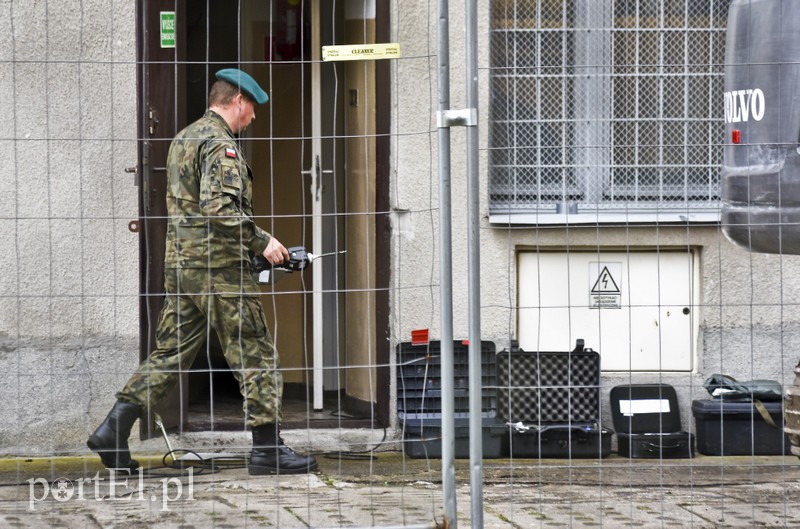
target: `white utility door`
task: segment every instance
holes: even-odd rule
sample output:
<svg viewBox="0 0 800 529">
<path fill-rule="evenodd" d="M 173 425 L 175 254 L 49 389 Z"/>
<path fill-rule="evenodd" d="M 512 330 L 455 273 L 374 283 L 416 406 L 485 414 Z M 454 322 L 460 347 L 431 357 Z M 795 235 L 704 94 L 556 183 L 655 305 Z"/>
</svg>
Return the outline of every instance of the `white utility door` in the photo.
<svg viewBox="0 0 800 529">
<path fill-rule="evenodd" d="M 693 368 L 698 319 L 696 312 L 697 278 L 696 260 L 693 251 L 674 251 L 580 252 L 546 252 L 524 251 L 518 254 L 519 293 L 518 334 L 520 348 L 527 351 L 569 351 L 574 347 L 576 339 L 585 339 L 585 345 L 600 353 L 602 371 L 689 371 Z"/>
</svg>

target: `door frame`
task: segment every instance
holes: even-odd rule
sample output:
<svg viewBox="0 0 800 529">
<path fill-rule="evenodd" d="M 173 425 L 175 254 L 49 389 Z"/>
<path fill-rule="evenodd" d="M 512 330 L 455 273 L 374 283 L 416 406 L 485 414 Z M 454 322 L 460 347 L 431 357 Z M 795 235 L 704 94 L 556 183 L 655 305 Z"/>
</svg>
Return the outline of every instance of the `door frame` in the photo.
<svg viewBox="0 0 800 529">
<path fill-rule="evenodd" d="M 166 208 L 164 200 L 166 192 L 166 155 L 172 138 L 187 121 L 185 60 L 186 56 L 186 0 L 136 0 L 137 81 L 137 177 L 139 208 L 139 318 L 140 322 L 139 361 L 146 359 L 155 344 L 155 333 L 164 295 L 164 259 L 166 224 Z M 390 157 L 391 89 L 389 61 L 376 61 L 376 209 L 375 213 L 376 289 L 376 348 L 377 384 L 373 403 L 353 402 L 345 396 L 345 402 L 356 411 L 369 412 L 383 425 L 390 424 L 390 362 L 392 347 L 389 339 L 391 254 L 390 183 Z M 157 411 L 169 429 L 180 429 L 186 424 L 188 400 L 186 380 L 183 380 L 167 398 L 154 409 L 148 409 L 147 420 L 141 420 L 141 438 L 148 438 L 161 434 L 154 427 L 153 413 Z M 162 10 L 176 12 L 176 45 L 174 49 L 160 47 L 159 33 L 148 29 L 159 27 L 159 14 Z M 388 42 L 390 38 L 390 2 L 376 0 L 376 38 L 378 42 Z"/>
<path fill-rule="evenodd" d="M 378 60 L 376 66 L 376 213 L 375 217 L 376 277 L 376 325 L 378 330 L 376 344 L 377 385 L 376 390 L 376 413 L 378 421 L 386 426 L 390 424 L 390 402 L 391 390 L 390 363 L 392 350 L 390 328 L 390 302 L 391 248 L 392 227 L 390 214 L 391 164 L 391 108 L 392 104 L 391 63 L 387 60 Z M 391 42 L 390 0 L 376 0 L 376 42 Z"/>
<path fill-rule="evenodd" d="M 138 96 L 137 143 L 137 183 L 139 187 L 139 292 L 140 342 L 139 361 L 146 359 L 155 346 L 155 333 L 164 298 L 164 263 L 167 209 L 164 198 L 166 194 L 166 160 L 170 142 L 177 132 L 178 125 L 186 122 L 186 99 L 178 91 L 185 88 L 185 47 L 186 37 L 185 24 L 186 0 L 137 0 L 137 92 Z M 146 410 L 147 415 L 140 423 L 140 435 L 144 439 L 153 437 L 161 433 L 155 430 L 154 414 L 158 413 L 163 420 L 164 426 L 172 429 L 181 427 L 187 414 L 186 383 L 181 383 L 157 406 Z M 175 11 L 176 39 L 174 48 L 160 48 L 160 32 L 147 29 L 160 27 L 160 11 Z"/>
</svg>

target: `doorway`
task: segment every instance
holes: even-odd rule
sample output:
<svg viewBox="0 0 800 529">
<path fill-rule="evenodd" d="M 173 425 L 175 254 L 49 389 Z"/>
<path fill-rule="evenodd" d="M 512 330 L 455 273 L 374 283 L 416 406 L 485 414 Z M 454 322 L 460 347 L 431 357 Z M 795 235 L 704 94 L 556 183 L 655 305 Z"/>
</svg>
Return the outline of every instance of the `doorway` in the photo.
<svg viewBox="0 0 800 529">
<path fill-rule="evenodd" d="M 387 99 L 374 96 L 380 68 L 320 64 L 314 38 L 325 45 L 338 40 L 376 38 L 374 2 L 356 1 L 373 9 L 361 9 L 361 24 L 354 24 L 341 6 L 319 0 L 294 2 L 259 0 L 188 2 L 140 0 L 141 27 L 157 21 L 155 11 L 174 10 L 177 34 L 175 50 L 163 50 L 140 26 L 140 81 L 143 86 L 141 109 L 174 105 L 174 127 L 161 126 L 158 156 L 140 156 L 143 195 L 142 224 L 150 227 L 142 241 L 142 357 L 150 352 L 160 304 L 153 294 L 163 292 L 163 210 L 164 175 L 151 169 L 165 166 L 167 140 L 206 110 L 208 89 L 218 68 L 237 67 L 249 72 L 270 94 L 269 104 L 256 108 L 256 119 L 239 140 L 254 173 L 254 206 L 257 223 L 287 246 L 303 246 L 317 254 L 347 250 L 345 254 L 319 259 L 306 271 L 289 275 L 274 285 L 265 286 L 262 299 L 270 330 L 280 355 L 284 381 L 284 427 L 368 426 L 377 423 L 388 424 L 388 345 L 379 347 L 388 319 L 388 258 L 381 255 L 388 247 L 388 216 L 375 210 L 388 202 L 388 186 L 378 184 L 389 165 L 378 169 L 379 150 L 389 151 L 376 136 L 376 126 L 388 129 L 388 120 L 377 107 Z M 173 394 L 158 410 L 166 425 L 187 430 L 240 429 L 244 427 L 241 397 L 234 377 L 227 367 L 215 337 L 211 336 Z M 151 129 L 140 125 L 144 146 L 156 138 Z M 343 93 L 362 93 L 361 107 L 344 97 Z M 370 28 L 355 37 L 351 27 Z"/>
</svg>

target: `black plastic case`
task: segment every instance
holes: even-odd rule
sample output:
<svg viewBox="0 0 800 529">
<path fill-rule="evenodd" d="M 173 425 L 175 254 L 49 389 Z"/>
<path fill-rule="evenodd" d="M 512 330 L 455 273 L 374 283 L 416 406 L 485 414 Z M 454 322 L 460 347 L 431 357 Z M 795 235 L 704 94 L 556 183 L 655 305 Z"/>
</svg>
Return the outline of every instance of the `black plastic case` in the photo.
<svg viewBox="0 0 800 529">
<path fill-rule="evenodd" d="M 653 458 L 668 459 L 693 457 L 695 440 L 692 433 L 681 430 L 680 412 L 676 392 L 672 386 L 665 384 L 635 384 L 615 386 L 610 393 L 611 409 L 614 426 L 617 432 L 618 452 L 620 456 L 634 458 Z"/>
<path fill-rule="evenodd" d="M 583 340 L 579 340 L 576 349 L 570 352 L 527 352 L 519 349 L 505 350 L 497 354 L 498 416 L 512 423 L 521 422 L 528 424 L 562 424 L 595 423 L 600 421 L 600 356 L 596 351 L 583 348 Z"/>
<path fill-rule="evenodd" d="M 529 427 L 519 424 L 511 427 L 510 444 L 510 454 L 512 458 L 603 458 L 611 454 L 611 442 L 614 431 L 594 424 L 551 424 Z"/>
<path fill-rule="evenodd" d="M 733 402 L 720 399 L 696 400 L 691 405 L 696 424 L 698 452 L 707 455 L 727 456 L 732 455 L 791 455 L 791 443 L 789 437 L 783 431 L 783 401 L 766 401 L 762 403 L 778 428 L 770 426 L 762 417 L 753 402 Z"/>
<path fill-rule="evenodd" d="M 441 344 L 440 340 L 419 345 L 404 341 L 397 345 L 397 413 L 400 421 L 442 418 Z M 453 341 L 454 395 L 455 419 L 470 417 L 469 398 L 469 368 L 468 345 L 461 341 Z M 481 341 L 481 354 L 482 418 L 494 418 L 497 413 L 496 345 L 490 341 Z"/>
<path fill-rule="evenodd" d="M 403 424 L 403 451 L 409 457 L 417 459 L 440 459 L 442 455 L 442 430 L 441 419 L 408 419 Z M 504 422 L 497 419 L 485 418 L 482 421 L 482 454 L 484 459 L 493 459 L 507 456 L 507 427 Z M 470 430 L 468 418 L 456 418 L 455 423 L 455 450 L 454 457 L 460 459 L 470 459 Z"/>
</svg>

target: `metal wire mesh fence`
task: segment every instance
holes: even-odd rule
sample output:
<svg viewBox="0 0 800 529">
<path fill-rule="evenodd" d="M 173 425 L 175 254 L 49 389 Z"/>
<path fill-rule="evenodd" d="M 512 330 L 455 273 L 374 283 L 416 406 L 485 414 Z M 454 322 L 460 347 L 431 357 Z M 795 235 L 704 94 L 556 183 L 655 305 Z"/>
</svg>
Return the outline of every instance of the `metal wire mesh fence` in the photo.
<svg viewBox="0 0 800 529">
<path fill-rule="evenodd" d="M 800 467 L 781 429 L 781 400 L 766 400 L 764 416 L 752 402 L 724 404 L 703 385 L 715 373 L 796 385 L 800 261 L 796 256 L 747 253 L 727 241 L 718 226 L 723 132 L 723 55 L 729 0 L 481 0 L 477 36 L 464 34 L 462 2 L 450 5 L 453 101 L 463 100 L 461 43 L 477 37 L 481 61 L 478 127 L 486 133 L 481 148 L 481 280 L 480 409 L 470 409 L 466 231 L 465 134 L 453 126 L 453 303 L 455 432 L 444 437 L 439 208 L 437 95 L 437 3 L 358 0 L 137 0 L 0 0 L 0 94 L 8 105 L 8 119 L 0 120 L 0 419 L 0 525 L 12 527 L 379 527 L 383 529 L 472 526 L 476 507 L 486 527 L 800 527 Z M 319 469 L 298 475 L 250 475 L 252 444 L 238 383 L 210 329 L 193 365 L 178 368 L 178 391 L 154 415 L 140 418 L 129 442 L 141 468 L 116 474 L 108 470 L 85 444 L 140 361 L 152 351 L 163 299 L 166 151 L 174 135 L 205 112 L 217 69 L 234 66 L 251 73 L 271 98 L 231 148 L 245 154 L 253 173 L 253 220 L 283 241 L 328 256 L 261 288 L 266 324 L 280 352 L 284 388 L 282 433 L 287 445 L 318 458 Z M 481 415 L 483 493 L 471 496 L 470 419 Z M 379 54 L 386 43 L 400 45 L 400 58 L 330 62 L 322 60 L 322 45 L 344 53 Z M 629 432 L 642 412 L 653 415 L 645 431 Z M 456 457 L 452 468 L 443 468 L 444 445 L 452 443 Z M 456 519 L 445 519 L 443 505 L 457 503 Z M 221 294 L 242 299 L 245 289 L 235 287 Z M 454 498 L 442 485 L 452 470 Z"/>
</svg>

